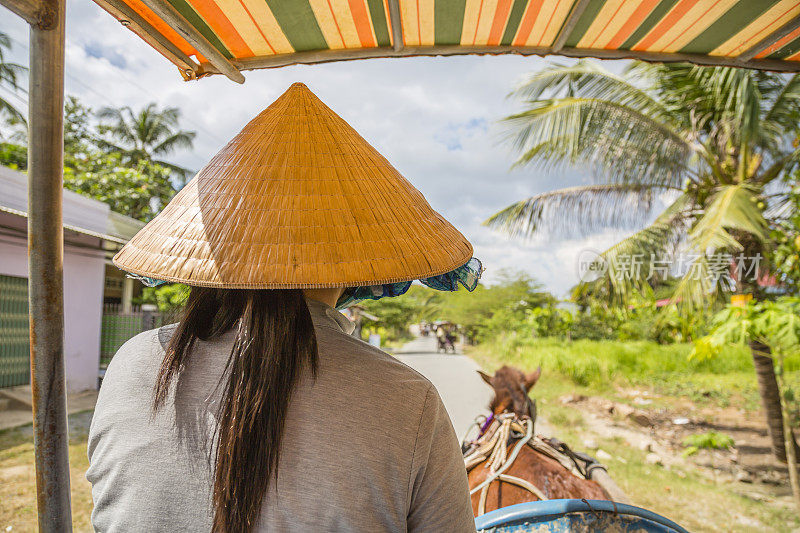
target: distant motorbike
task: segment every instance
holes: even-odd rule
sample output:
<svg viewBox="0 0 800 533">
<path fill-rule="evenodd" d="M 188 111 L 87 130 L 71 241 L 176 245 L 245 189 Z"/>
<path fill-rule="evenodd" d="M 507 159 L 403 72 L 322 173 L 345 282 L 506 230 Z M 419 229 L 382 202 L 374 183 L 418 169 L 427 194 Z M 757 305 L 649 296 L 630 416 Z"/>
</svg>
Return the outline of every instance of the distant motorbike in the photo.
<svg viewBox="0 0 800 533">
<path fill-rule="evenodd" d="M 449 335 L 444 337 L 437 337 L 437 352 L 449 353 L 448 352 L 455 354 L 455 350 L 454 337 Z"/>
</svg>

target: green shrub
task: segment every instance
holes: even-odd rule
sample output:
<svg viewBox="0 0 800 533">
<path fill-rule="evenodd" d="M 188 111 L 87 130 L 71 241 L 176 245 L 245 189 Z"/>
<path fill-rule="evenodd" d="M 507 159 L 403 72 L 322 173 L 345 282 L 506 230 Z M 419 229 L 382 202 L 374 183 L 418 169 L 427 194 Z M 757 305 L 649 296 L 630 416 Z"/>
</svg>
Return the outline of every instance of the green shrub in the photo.
<svg viewBox="0 0 800 533">
<path fill-rule="evenodd" d="M 175 312 L 183 307 L 185 304 L 190 292 L 190 288 L 186 285 L 178 283 L 171 283 L 155 287 L 147 287 L 143 289 L 141 303 L 156 304 L 160 312 Z"/>
<path fill-rule="evenodd" d="M 701 449 L 708 449 L 727 450 L 734 446 L 734 442 L 733 438 L 725 434 L 713 431 L 703 433 L 693 434 L 684 438 L 682 443 L 685 448 L 683 455 L 688 456 L 695 454 Z"/>
<path fill-rule="evenodd" d="M 9 143 L 0 143 L 0 165 L 6 166 L 13 169 L 22 171 L 27 169 L 27 149 L 25 146 Z"/>
<path fill-rule="evenodd" d="M 615 328 L 616 323 L 610 321 L 603 317 L 587 313 L 579 313 L 574 320 L 570 330 L 570 338 L 574 340 L 579 340 L 583 339 L 588 340 L 608 340 L 616 338 Z"/>
</svg>

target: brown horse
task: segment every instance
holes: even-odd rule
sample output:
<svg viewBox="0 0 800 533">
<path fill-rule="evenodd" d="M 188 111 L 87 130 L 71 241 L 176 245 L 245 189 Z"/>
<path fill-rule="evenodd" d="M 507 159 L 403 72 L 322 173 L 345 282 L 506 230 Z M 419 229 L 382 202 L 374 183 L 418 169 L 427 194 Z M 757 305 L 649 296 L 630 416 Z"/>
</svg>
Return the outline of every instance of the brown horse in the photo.
<svg viewBox="0 0 800 533">
<path fill-rule="evenodd" d="M 542 499 L 534 494 L 534 488 L 547 499 L 577 498 L 596 499 L 609 499 L 608 495 L 596 482 L 578 477 L 555 459 L 538 451 L 531 446 L 523 445 L 510 467 L 503 472 L 503 479 L 498 478 L 489 485 L 485 498 L 485 512 L 510 505 Z M 479 371 L 480 376 L 494 389 L 494 396 L 489 406 L 495 420 L 515 418 L 523 424 L 535 415 L 535 408 L 528 394 L 541 375 L 541 367 L 527 375 L 515 368 L 504 366 L 491 376 Z M 487 458 L 471 468 L 468 474 L 469 485 L 471 490 L 481 484 L 491 473 L 489 466 L 491 461 Z M 473 513 L 478 516 L 481 493 L 480 489 L 472 495 Z M 509 457 L 513 452 L 515 439 L 506 442 Z M 534 486 L 530 489 L 522 488 L 519 479 Z"/>
</svg>

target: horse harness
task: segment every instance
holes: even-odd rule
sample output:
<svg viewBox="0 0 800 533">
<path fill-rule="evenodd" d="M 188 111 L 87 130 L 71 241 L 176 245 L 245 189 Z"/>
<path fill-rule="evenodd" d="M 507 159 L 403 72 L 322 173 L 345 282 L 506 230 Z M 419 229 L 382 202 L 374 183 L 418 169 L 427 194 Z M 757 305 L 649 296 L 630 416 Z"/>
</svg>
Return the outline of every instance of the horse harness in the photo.
<svg viewBox="0 0 800 533">
<path fill-rule="evenodd" d="M 479 438 L 462 443 L 465 466 L 468 473 L 478 465 L 485 462 L 490 471 L 488 477 L 470 491 L 470 495 L 480 492 L 478 515 L 484 514 L 489 486 L 496 481 L 514 484 L 530 492 L 540 500 L 549 499 L 541 489 L 529 481 L 505 473 L 513 464 L 522 448 L 527 445 L 535 451 L 553 459 L 578 478 L 590 480 L 595 469 L 606 470 L 606 467 L 587 454 L 573 451 L 564 443 L 554 438 L 548 438 L 533 434 L 536 412 L 535 402 L 530 402 L 528 406 L 529 416 L 521 419 L 511 412 L 477 419 L 476 423 L 480 428 Z M 513 447 L 509 454 L 509 448 L 513 443 Z"/>
</svg>

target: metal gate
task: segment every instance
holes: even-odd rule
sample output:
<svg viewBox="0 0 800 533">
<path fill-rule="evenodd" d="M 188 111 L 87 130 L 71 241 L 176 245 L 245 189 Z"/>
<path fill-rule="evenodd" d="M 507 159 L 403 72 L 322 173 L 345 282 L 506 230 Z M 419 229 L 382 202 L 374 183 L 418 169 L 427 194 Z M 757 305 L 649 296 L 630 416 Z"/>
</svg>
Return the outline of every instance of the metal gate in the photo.
<svg viewBox="0 0 800 533">
<path fill-rule="evenodd" d="M 30 357 L 28 307 L 28 278 L 0 275 L 0 388 L 30 384 Z"/>
</svg>

